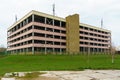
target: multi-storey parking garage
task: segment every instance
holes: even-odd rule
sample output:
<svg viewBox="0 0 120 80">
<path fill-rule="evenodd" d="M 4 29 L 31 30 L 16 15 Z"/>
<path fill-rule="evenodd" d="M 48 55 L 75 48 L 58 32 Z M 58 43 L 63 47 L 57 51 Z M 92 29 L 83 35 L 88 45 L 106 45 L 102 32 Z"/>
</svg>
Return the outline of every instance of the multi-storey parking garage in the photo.
<svg viewBox="0 0 120 80">
<path fill-rule="evenodd" d="M 21 19 L 8 28 L 8 34 L 7 41 L 8 47 L 7 51 L 11 53 L 31 53 L 33 54 L 39 52 L 44 53 L 56 52 L 54 53 L 61 52 L 59 53 L 66 52 L 76 53 L 81 52 L 89 52 L 87 51 L 94 52 L 108 52 L 110 48 L 111 40 L 111 32 L 108 30 L 103 29 L 89 25 L 81 23 L 79 23 L 79 15 L 77 14 L 66 17 L 66 19 L 43 13 L 35 11 L 32 11 L 26 15 Z"/>
</svg>

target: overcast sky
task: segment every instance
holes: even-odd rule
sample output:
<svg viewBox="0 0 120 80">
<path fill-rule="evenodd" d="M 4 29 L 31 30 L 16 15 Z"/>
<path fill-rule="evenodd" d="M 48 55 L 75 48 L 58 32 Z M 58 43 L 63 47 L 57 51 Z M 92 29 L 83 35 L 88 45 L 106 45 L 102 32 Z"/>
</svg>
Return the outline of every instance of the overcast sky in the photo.
<svg viewBox="0 0 120 80">
<path fill-rule="evenodd" d="M 75 13 L 80 14 L 80 22 L 89 24 L 91 25 L 100 27 L 102 17 L 103 19 L 103 27 L 112 31 L 112 41 L 116 46 L 120 46 L 120 0 L 0 0 L 0 46 L 2 46 L 6 47 L 7 45 L 7 28 L 11 26 L 15 21 L 15 15 L 17 15 L 18 19 L 22 18 L 23 16 L 32 10 L 36 10 L 42 12 L 50 14 L 52 14 L 52 4 L 54 3 L 57 5 L 55 6 L 56 12 L 56 16 L 63 17 L 63 18 L 67 16 Z"/>
</svg>

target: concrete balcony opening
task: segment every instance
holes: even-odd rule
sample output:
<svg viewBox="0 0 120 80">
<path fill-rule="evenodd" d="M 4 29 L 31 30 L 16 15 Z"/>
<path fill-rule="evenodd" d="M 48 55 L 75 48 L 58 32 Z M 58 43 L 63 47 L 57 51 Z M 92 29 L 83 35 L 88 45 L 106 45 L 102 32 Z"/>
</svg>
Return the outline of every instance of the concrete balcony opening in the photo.
<svg viewBox="0 0 120 80">
<path fill-rule="evenodd" d="M 53 30 L 55 31 L 53 32 L 60 33 L 60 30 L 56 29 Z"/>
<path fill-rule="evenodd" d="M 41 33 L 34 33 L 34 36 L 43 37 L 45 37 L 45 34 Z"/>
<path fill-rule="evenodd" d="M 54 45 L 60 45 L 60 42 L 54 42 Z"/>
<path fill-rule="evenodd" d="M 34 21 L 36 22 L 45 23 L 45 17 L 40 16 L 36 15 L 34 15 Z"/>
<path fill-rule="evenodd" d="M 66 46 L 66 43 L 62 42 L 61 43 L 62 46 Z"/>
<path fill-rule="evenodd" d="M 30 40 L 29 39 L 28 44 L 31 44 L 32 42 L 32 40 Z"/>
<path fill-rule="evenodd" d="M 46 31 L 53 32 L 53 28 L 46 28 Z"/>
<path fill-rule="evenodd" d="M 46 33 L 46 38 L 53 38 L 53 35 L 47 34 Z"/>
<path fill-rule="evenodd" d="M 66 23 L 61 21 L 61 27 L 65 28 L 66 27 Z"/>
<path fill-rule="evenodd" d="M 34 40 L 34 43 L 41 44 L 45 44 L 45 41 L 43 40 Z"/>
<path fill-rule="evenodd" d="M 56 39 L 60 39 L 60 36 L 54 35 L 55 40 Z"/>
<path fill-rule="evenodd" d="M 66 37 L 62 36 L 61 35 L 61 39 L 66 40 Z"/>
<path fill-rule="evenodd" d="M 34 26 L 34 29 L 41 30 L 45 30 L 45 27 L 41 26 Z"/>
<path fill-rule="evenodd" d="M 60 21 L 56 20 L 54 20 L 54 26 L 56 26 L 60 27 Z"/>
<path fill-rule="evenodd" d="M 66 31 L 61 30 L 61 33 L 66 34 Z"/>
<path fill-rule="evenodd" d="M 53 52 L 53 48 L 46 48 L 46 51 L 49 55 L 49 53 Z"/>
<path fill-rule="evenodd" d="M 53 41 L 46 41 L 46 44 L 51 45 L 53 45 Z"/>
</svg>

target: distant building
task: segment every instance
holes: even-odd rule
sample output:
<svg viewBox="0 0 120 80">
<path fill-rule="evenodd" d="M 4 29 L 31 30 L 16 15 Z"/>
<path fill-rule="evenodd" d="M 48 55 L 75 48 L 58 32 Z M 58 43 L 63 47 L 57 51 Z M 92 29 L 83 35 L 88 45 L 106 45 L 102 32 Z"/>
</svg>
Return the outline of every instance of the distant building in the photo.
<svg viewBox="0 0 120 80">
<path fill-rule="evenodd" d="M 85 24 L 79 22 L 79 15 L 77 14 L 72 15 L 68 16 L 64 19 L 59 17 L 47 14 L 36 11 L 33 10 L 26 15 L 15 23 L 10 27 L 8 28 L 7 35 L 7 44 L 8 46 L 7 51 L 11 53 L 23 53 L 28 52 L 33 54 L 38 52 L 45 53 L 43 52 L 48 53 L 50 52 L 55 53 L 53 52 L 58 53 L 67 52 L 71 53 L 88 52 L 108 52 L 110 47 L 111 41 L 111 32 L 108 30 L 100 28 Z"/>
</svg>

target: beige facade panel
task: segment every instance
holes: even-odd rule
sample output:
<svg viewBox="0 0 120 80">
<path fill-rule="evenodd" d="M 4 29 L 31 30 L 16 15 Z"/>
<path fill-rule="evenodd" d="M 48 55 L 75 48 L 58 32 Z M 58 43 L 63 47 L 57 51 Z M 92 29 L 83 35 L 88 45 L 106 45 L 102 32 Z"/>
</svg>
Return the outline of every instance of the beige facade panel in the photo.
<svg viewBox="0 0 120 80">
<path fill-rule="evenodd" d="M 73 53 L 79 52 L 79 15 L 77 14 L 74 15 L 66 17 L 66 43 L 67 45 L 66 44 L 67 50 L 68 52 Z"/>
</svg>

